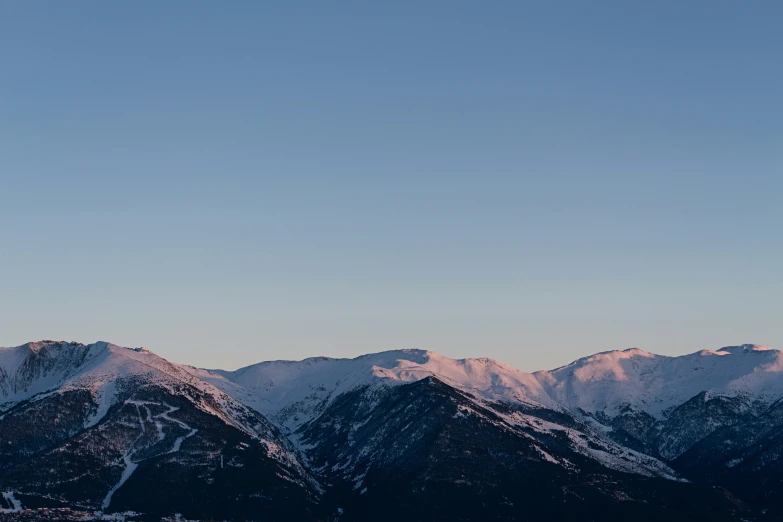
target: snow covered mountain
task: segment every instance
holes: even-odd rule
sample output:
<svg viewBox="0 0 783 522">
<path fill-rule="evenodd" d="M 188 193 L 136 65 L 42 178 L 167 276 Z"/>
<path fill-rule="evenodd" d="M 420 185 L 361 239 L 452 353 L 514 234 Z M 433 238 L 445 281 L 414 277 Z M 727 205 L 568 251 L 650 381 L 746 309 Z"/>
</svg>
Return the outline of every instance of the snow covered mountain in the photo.
<svg viewBox="0 0 783 522">
<path fill-rule="evenodd" d="M 306 511 L 317 499 L 316 483 L 306 471 L 288 440 L 265 418 L 209 384 L 195 378 L 181 368 L 145 350 L 121 348 L 104 342 L 86 345 L 45 341 L 0 350 L 0 470 L 2 474 L 0 489 L 13 490 L 26 505 L 62 503 L 83 508 L 116 510 L 129 509 L 162 514 L 176 512 L 179 504 L 186 504 L 194 511 L 209 514 L 216 494 L 230 490 L 237 502 L 273 513 L 290 512 L 290 507 L 271 496 L 273 490 L 281 498 L 300 498 L 294 507 Z"/>
<path fill-rule="evenodd" d="M 713 400 L 732 401 L 741 413 L 761 411 L 783 397 L 783 352 L 755 344 L 721 348 L 717 351 L 706 350 L 679 357 L 660 356 L 636 349 L 605 352 L 581 359 L 561 368 L 529 374 L 487 358 L 453 360 L 428 351 L 416 350 L 391 351 L 349 359 L 311 358 L 300 362 L 282 361 L 264 362 L 231 372 L 192 370 L 193 374 L 260 411 L 291 434 L 318 415 L 334 400 L 347 390 L 359 387 L 374 389 L 395 386 L 433 377 L 480 400 L 515 404 L 523 408 L 544 409 L 567 413 L 603 432 L 610 433 L 627 419 L 642 416 L 654 425 L 675 417 L 677 408 L 700 395 L 708 402 Z M 673 459 L 688 448 L 681 444 L 659 448 L 660 456 Z"/>
<path fill-rule="evenodd" d="M 310 358 L 302 361 L 276 361 L 264 362 L 231 372 L 190 370 L 194 375 L 231 394 L 245 394 L 240 398 L 246 402 L 252 402 L 259 411 L 273 418 L 291 433 L 316 416 L 330 401 L 345 392 L 358 387 L 376 389 L 411 383 L 429 377 L 434 377 L 451 386 L 489 400 L 508 400 L 535 407 L 557 408 L 556 403 L 550 399 L 544 388 L 533 375 L 522 372 L 491 359 L 475 359 L 453 360 L 425 350 L 397 350 L 361 356 L 354 359 L 338 359 L 323 357 Z"/>
<path fill-rule="evenodd" d="M 0 350 L 0 489 L 25 504 L 60 503 L 110 511 L 132 509 L 153 516 L 183 512 L 192 517 L 236 519 L 341 520 L 398 520 L 394 514 L 376 509 L 384 503 L 397 502 L 413 520 L 617 519 L 695 519 L 730 520 L 783 517 L 783 502 L 777 499 L 783 479 L 783 467 L 777 464 L 783 448 L 783 353 L 753 344 L 703 351 L 680 357 L 659 356 L 636 349 L 598 353 L 557 369 L 529 374 L 487 358 L 454 360 L 423 350 L 396 350 L 347 359 L 320 358 L 264 362 L 234 371 L 206 370 L 171 363 L 145 350 L 121 348 L 107 343 L 87 345 L 46 341 Z"/>
<path fill-rule="evenodd" d="M 768 405 L 783 396 L 783 353 L 768 347 L 749 344 L 722 348 L 716 351 L 705 350 L 679 357 L 660 356 L 637 349 L 605 352 L 581 359 L 555 370 L 538 372 L 534 375 L 552 399 L 572 411 L 581 411 L 593 415 L 601 413 L 610 417 L 618 416 L 626 407 L 649 414 L 658 419 L 663 419 L 675 408 L 702 392 L 708 392 L 711 396 L 738 397 Z"/>
</svg>

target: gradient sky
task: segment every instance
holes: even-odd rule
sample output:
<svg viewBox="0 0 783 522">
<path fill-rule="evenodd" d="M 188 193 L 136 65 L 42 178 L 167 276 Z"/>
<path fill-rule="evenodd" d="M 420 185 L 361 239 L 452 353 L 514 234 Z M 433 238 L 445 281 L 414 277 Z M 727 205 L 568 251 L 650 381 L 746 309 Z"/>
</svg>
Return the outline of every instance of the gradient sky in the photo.
<svg viewBox="0 0 783 522">
<path fill-rule="evenodd" d="M 526 370 L 554 367 L 593 352 L 634 346 L 668 355 L 748 342 L 783 348 L 783 208 L 783 3 L 775 1 L 444 2 L 42 2 L 0 2 L 0 346 L 47 338 L 144 346 L 176 362 L 229 369 L 262 360 L 320 355 L 347 356 L 395 348 L 427 348 L 451 357 L 488 356 Z"/>
</svg>

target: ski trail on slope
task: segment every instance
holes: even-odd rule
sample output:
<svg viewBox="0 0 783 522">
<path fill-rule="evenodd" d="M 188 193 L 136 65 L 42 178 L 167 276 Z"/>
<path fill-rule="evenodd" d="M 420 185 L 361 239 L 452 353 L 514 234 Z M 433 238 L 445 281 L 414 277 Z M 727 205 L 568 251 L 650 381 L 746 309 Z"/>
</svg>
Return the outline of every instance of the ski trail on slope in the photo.
<svg viewBox="0 0 783 522">
<path fill-rule="evenodd" d="M 133 404 L 136 408 L 141 432 L 134 440 L 130 447 L 123 455 L 123 459 L 125 467 L 119 481 L 108 493 L 103 502 L 102 506 L 104 510 L 109 507 L 114 493 L 126 482 L 138 466 L 138 462 L 132 462 L 132 456 L 134 452 L 134 447 L 138 441 L 146 431 L 140 408 L 141 405 L 147 410 L 147 420 L 154 420 L 158 434 L 159 442 L 165 438 L 162 423 L 156 419 L 161 418 L 177 424 L 184 429 L 190 430 L 188 434 L 176 438 L 172 449 L 165 453 L 167 454 L 174 453 L 179 451 L 184 440 L 196 434 L 198 429 L 193 428 L 181 420 L 168 416 L 180 408 L 163 403 L 169 410 L 152 417 L 148 404 L 157 404 L 156 403 L 141 401 L 126 401 L 126 404 Z"/>
<path fill-rule="evenodd" d="M 12 509 L 0 509 L 0 513 L 11 513 L 18 512 L 22 510 L 22 505 L 20 501 L 15 498 L 14 493 L 9 491 L 2 493 L 3 497 L 12 505 Z"/>
<path fill-rule="evenodd" d="M 140 409 L 138 404 L 135 404 L 136 408 L 142 433 L 145 433 L 145 429 L 144 422 L 142 418 Z"/>
<path fill-rule="evenodd" d="M 125 483 L 138 466 L 138 463 L 132 462 L 130 452 L 127 452 L 122 456 L 126 467 L 124 469 L 119 482 L 109 491 L 102 504 L 103 509 L 107 509 L 110 505 L 113 494 Z"/>
<path fill-rule="evenodd" d="M 178 437 L 175 441 L 172 449 L 168 453 L 173 453 L 179 451 L 184 440 L 196 434 L 198 430 L 190 426 L 184 422 L 170 417 L 169 414 L 178 410 L 179 408 L 164 403 L 169 409 L 165 412 L 158 415 L 160 417 L 169 421 L 176 423 L 184 429 L 190 430 L 189 433 L 184 436 Z"/>
<path fill-rule="evenodd" d="M 110 489 L 103 501 L 102 506 L 103 509 L 107 509 L 111 502 L 113 494 L 125 483 L 138 466 L 138 463 L 132 462 L 131 458 L 135 444 L 142 437 L 145 432 L 145 429 L 138 403 L 130 403 L 135 405 L 139 421 L 141 432 L 134 440 L 130 447 L 123 455 L 123 459 L 125 466 L 118 483 Z"/>
</svg>

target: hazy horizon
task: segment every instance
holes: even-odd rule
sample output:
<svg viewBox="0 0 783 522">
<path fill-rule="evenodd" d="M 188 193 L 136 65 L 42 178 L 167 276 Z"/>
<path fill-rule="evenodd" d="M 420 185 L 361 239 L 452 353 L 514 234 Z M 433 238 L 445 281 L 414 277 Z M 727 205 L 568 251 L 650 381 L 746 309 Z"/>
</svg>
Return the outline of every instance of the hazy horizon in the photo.
<svg viewBox="0 0 783 522">
<path fill-rule="evenodd" d="M 77 1 L 73 2 L 7 2 L 0 5 L 0 311 L 0 341 L 7 346 L 46 338 L 143 346 L 170 360 L 205 367 L 235 368 L 268 359 L 298 359 L 321 355 L 347 357 L 390 349 L 421 348 L 454 358 L 490 357 L 525 371 L 554 368 L 591 353 L 633 347 L 671 356 L 748 341 L 783 348 L 780 224 L 783 220 L 783 93 L 781 3 L 717 1 L 548 5 L 502 2 L 490 5 L 456 2 L 301 4 Z"/>
</svg>

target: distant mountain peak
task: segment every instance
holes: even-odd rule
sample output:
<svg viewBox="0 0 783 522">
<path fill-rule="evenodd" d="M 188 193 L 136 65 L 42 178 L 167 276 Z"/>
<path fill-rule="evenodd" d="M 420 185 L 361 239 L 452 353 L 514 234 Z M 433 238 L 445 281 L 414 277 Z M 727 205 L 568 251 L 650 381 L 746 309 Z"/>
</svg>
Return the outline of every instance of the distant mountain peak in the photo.
<svg viewBox="0 0 783 522">
<path fill-rule="evenodd" d="M 774 351 L 776 350 L 767 346 L 747 343 L 739 345 L 731 346 L 726 346 L 721 348 L 717 351 L 734 353 L 743 352 L 755 352 Z"/>
</svg>

